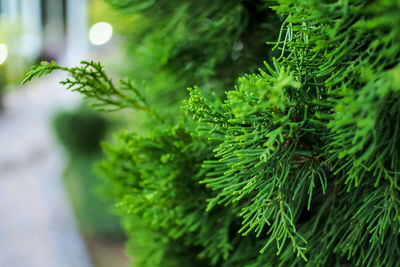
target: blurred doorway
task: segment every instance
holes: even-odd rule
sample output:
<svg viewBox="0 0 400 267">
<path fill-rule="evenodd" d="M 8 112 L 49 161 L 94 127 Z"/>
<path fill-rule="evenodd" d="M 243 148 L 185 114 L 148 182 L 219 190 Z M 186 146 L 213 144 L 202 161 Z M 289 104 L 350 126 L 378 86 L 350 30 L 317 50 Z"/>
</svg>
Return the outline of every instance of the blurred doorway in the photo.
<svg viewBox="0 0 400 267">
<path fill-rule="evenodd" d="M 41 25 L 43 30 L 42 41 L 43 39 L 42 58 L 48 60 L 56 60 L 60 55 L 64 54 L 66 45 L 66 14 L 67 16 L 66 7 L 66 0 L 40 0 L 41 10 Z M 28 0 L 23 0 L 24 3 Z"/>
<path fill-rule="evenodd" d="M 65 55 L 68 57 L 75 55 L 80 58 L 87 52 L 88 46 L 87 36 L 88 28 L 88 0 L 0 0 L 0 15 L 2 28 L 7 29 L 5 38 L 12 49 L 11 53 L 29 59 L 41 58 L 47 60 L 56 60 Z"/>
</svg>

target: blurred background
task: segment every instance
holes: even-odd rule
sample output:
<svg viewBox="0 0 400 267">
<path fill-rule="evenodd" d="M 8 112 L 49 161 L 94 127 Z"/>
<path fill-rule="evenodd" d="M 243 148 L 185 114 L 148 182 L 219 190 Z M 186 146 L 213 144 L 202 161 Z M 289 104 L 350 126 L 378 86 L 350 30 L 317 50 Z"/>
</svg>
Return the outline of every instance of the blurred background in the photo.
<svg viewBox="0 0 400 267">
<path fill-rule="evenodd" d="M 93 163 L 101 157 L 100 140 L 107 139 L 111 129 L 119 127 L 120 122 L 103 114 L 92 111 L 79 95 L 68 92 L 57 83 L 66 76 L 60 72 L 20 87 L 22 79 L 31 66 L 43 60 L 56 60 L 60 65 L 75 66 L 83 59 L 98 60 L 111 69 L 122 60 L 119 49 L 123 38 L 115 32 L 122 32 L 128 18 L 111 9 L 103 0 L 0 0 L 0 217 L 0 266 L 26 267 L 67 266 L 128 266 L 128 259 L 124 251 L 125 238 L 119 220 L 114 214 L 114 205 L 104 198 L 101 179 L 96 173 Z"/>
<path fill-rule="evenodd" d="M 130 261 L 133 266 L 177 266 L 179 261 L 184 266 L 193 265 L 194 254 L 164 232 L 129 212 L 119 214 L 123 221 L 119 221 L 115 204 L 106 199 L 121 203 L 125 192 L 116 178 L 105 179 L 97 173 L 106 173 L 98 163 L 103 156 L 99 143 L 104 139 L 112 147 L 115 140 L 112 133 L 132 130 L 139 136 L 148 136 L 160 129 L 143 112 L 124 110 L 108 113 L 94 111 L 84 99 L 59 85 L 66 75 L 58 72 L 33 81 L 24 86 L 20 85 L 26 71 L 43 60 L 54 61 L 63 66 L 77 66 L 82 59 L 100 61 L 113 79 L 130 77 L 143 94 L 150 107 L 155 107 L 172 126 L 179 120 L 182 100 L 188 97 L 187 87 L 198 86 L 206 96 L 214 93 L 222 98 L 227 90 L 233 88 L 238 78 L 245 73 L 253 73 L 275 54 L 279 56 L 280 51 L 271 52 L 264 42 L 275 40 L 282 23 L 263 1 L 242 0 L 238 1 L 124 0 L 0 0 L 0 262 L 0 267 L 33 267 L 128 266 Z M 121 224 L 130 238 L 127 243 Z M 132 258 L 126 256 L 124 242 L 127 251 Z"/>
</svg>

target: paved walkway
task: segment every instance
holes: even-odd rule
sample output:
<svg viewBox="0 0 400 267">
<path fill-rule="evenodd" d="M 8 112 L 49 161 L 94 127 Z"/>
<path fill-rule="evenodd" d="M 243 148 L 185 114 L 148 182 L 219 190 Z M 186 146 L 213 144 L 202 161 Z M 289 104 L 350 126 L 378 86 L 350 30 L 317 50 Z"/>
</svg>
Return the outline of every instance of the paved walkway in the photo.
<svg viewBox="0 0 400 267">
<path fill-rule="evenodd" d="M 66 91 L 57 84 L 62 77 L 60 73 L 32 83 L 20 90 L 15 91 L 5 96 L 5 110 L 0 116 L 0 267 L 90 267 L 91 265 L 85 246 L 77 230 L 76 224 L 62 185 L 61 177 L 65 162 L 62 152 L 52 136 L 51 119 L 55 112 L 62 107 L 73 107 L 79 102 L 79 97 Z"/>
</svg>

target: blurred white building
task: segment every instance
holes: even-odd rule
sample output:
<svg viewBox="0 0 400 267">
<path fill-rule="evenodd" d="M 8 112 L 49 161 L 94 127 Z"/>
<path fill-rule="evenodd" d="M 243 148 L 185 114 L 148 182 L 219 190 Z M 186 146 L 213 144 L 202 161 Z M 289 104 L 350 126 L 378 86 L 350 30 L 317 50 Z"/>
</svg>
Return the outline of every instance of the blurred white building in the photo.
<svg viewBox="0 0 400 267">
<path fill-rule="evenodd" d="M 63 55 L 67 58 L 72 56 L 77 57 L 83 56 L 87 50 L 88 46 L 87 36 L 88 26 L 88 15 L 87 4 L 88 0 L 0 0 L 0 6 L 1 26 L 6 34 L 13 35 L 9 38 L 9 47 L 10 53 L 24 57 L 29 59 L 33 59 L 39 56 L 46 59 L 56 59 Z"/>
</svg>

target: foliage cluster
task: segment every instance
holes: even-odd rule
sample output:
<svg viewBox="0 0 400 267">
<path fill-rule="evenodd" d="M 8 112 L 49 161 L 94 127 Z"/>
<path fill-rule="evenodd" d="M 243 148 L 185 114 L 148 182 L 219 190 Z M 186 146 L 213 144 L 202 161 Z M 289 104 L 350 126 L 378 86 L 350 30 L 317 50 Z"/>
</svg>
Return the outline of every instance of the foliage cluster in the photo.
<svg viewBox="0 0 400 267">
<path fill-rule="evenodd" d="M 191 82 L 200 86 L 189 89 L 190 97 L 183 103 L 182 114 L 171 119 L 162 108 L 156 110 L 133 83 L 122 81 L 119 87 L 114 85 L 97 63 L 87 62 L 81 67 L 66 69 L 53 63 L 44 63 L 28 73 L 27 80 L 60 68 L 71 73 L 72 79 L 63 82 L 71 88 L 97 100 L 97 105 L 129 107 L 147 112 L 153 131 L 148 137 L 127 131 L 119 133 L 115 142 L 104 145 L 108 159 L 102 163 L 102 171 L 112 185 L 110 189 L 118 202 L 131 236 L 135 236 L 137 217 L 154 233 L 147 235 L 142 247 L 136 242 L 132 247 L 139 247 L 146 258 L 138 258 L 139 266 L 187 266 L 187 262 L 194 266 L 399 266 L 400 200 L 399 188 L 400 144 L 400 27 L 400 0 L 345 1 L 311 0 L 281 0 L 267 2 L 233 1 L 228 4 L 218 1 L 186 4 L 160 1 L 110 0 L 114 5 L 142 12 L 155 11 L 155 26 L 144 39 L 142 51 L 172 39 L 182 41 L 180 46 L 160 48 L 160 59 L 168 55 L 166 69 L 171 77 L 182 82 L 179 87 Z M 239 32 L 245 37 L 249 28 L 242 29 L 245 23 L 224 10 L 232 5 L 246 6 L 271 6 L 283 20 L 274 49 L 279 51 L 279 57 L 256 72 L 242 76 L 233 89 L 226 92 L 226 99 L 208 93 L 211 88 L 217 92 L 227 88 L 224 75 L 209 76 L 202 71 L 209 62 L 220 64 L 219 55 L 232 47 L 213 40 L 230 39 L 229 34 Z M 151 79 L 158 76 L 156 61 L 141 62 L 140 56 L 136 62 Z M 167 32 L 158 39 L 151 34 L 158 27 L 157 20 L 162 21 Z M 268 23 L 266 9 L 258 8 L 260 14 L 248 17 L 261 19 L 254 24 Z M 239 62 L 231 62 L 238 69 L 227 76 L 230 80 L 242 70 Z M 207 24 L 201 14 L 216 16 Z M 264 40 L 257 37 L 247 42 L 262 44 Z M 174 93 L 176 84 L 172 80 L 168 84 Z M 193 57 L 198 48 L 205 54 Z M 183 62 L 193 63 L 189 69 Z M 208 83 L 210 77 L 218 81 Z M 202 44 L 201 49 L 192 44 Z"/>
<path fill-rule="evenodd" d="M 126 41 L 126 63 L 122 65 L 122 72 L 140 82 L 145 81 L 151 93 L 146 96 L 149 102 L 163 108 L 163 112 L 169 112 L 176 113 L 182 98 L 187 97 L 186 88 L 195 84 L 201 87 L 203 91 L 221 94 L 228 88 L 232 87 L 239 76 L 249 71 L 254 72 L 270 55 L 270 50 L 265 46 L 266 42 L 274 39 L 279 30 L 280 20 L 268 7 L 264 2 L 259 0 L 253 1 L 247 0 L 223 1 L 206 0 L 202 1 L 191 0 L 182 2 L 178 0 L 163 0 L 159 1 L 149 0 L 106 0 L 112 6 L 118 9 L 125 16 L 130 16 L 135 19 L 130 26 L 120 30 Z"/>
</svg>

